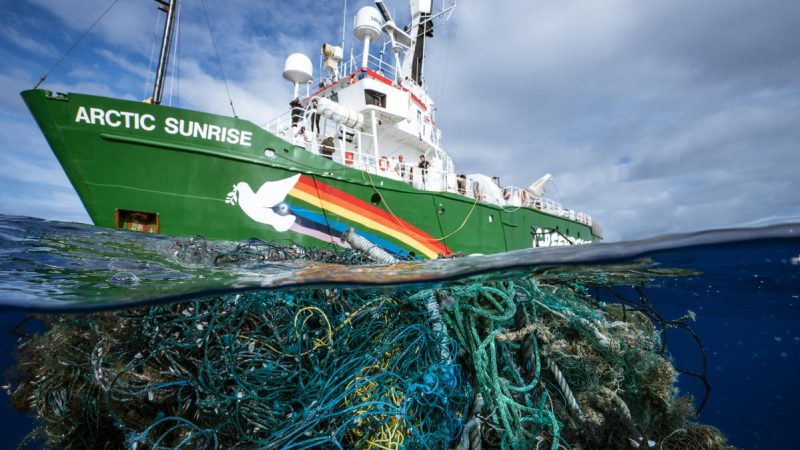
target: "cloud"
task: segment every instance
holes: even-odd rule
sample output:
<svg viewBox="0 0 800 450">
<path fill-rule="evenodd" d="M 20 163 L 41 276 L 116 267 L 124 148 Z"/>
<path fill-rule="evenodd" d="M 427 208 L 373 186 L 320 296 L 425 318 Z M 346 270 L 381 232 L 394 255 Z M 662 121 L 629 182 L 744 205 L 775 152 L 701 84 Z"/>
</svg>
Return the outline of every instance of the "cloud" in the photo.
<svg viewBox="0 0 800 450">
<path fill-rule="evenodd" d="M 49 43 L 45 43 L 28 36 L 23 35 L 16 29 L 12 27 L 6 27 L 4 30 L 4 35 L 3 37 L 23 49 L 45 56 L 51 57 L 57 54 L 53 45 Z"/>
<path fill-rule="evenodd" d="M 794 167 L 800 167 L 800 129 L 794 125 L 800 118 L 800 90 L 796 83 L 800 59 L 789 37 L 796 28 L 800 6 L 786 1 L 766 6 L 756 1 L 702 2 L 677 1 L 655 5 L 626 0 L 597 3 L 588 1 L 484 4 L 459 5 L 452 33 L 440 33 L 431 47 L 427 76 L 447 76 L 447 83 L 430 82 L 447 101 L 439 103 L 439 120 L 449 149 L 463 172 L 490 171 L 508 184 L 525 185 L 545 172 L 554 173 L 557 189 L 548 193 L 573 208 L 588 212 L 603 225 L 610 239 L 628 239 L 667 232 L 734 226 L 782 211 L 790 216 L 798 212 L 799 196 L 791 185 Z"/>
<path fill-rule="evenodd" d="M 157 18 L 155 3 L 119 1 L 108 11 L 106 16 L 93 29 L 94 36 L 88 39 L 96 43 L 101 41 L 105 45 L 116 45 L 132 51 L 144 48 L 148 49 L 151 36 L 148 31 L 156 28 Z M 66 28 L 74 33 L 67 38 L 70 44 L 75 40 L 93 24 L 110 5 L 110 1 L 86 0 L 72 0 L 68 1 L 52 0 L 30 0 L 30 2 L 40 7 L 42 11 L 58 17 Z M 45 30 L 31 30 L 39 33 Z"/>
</svg>

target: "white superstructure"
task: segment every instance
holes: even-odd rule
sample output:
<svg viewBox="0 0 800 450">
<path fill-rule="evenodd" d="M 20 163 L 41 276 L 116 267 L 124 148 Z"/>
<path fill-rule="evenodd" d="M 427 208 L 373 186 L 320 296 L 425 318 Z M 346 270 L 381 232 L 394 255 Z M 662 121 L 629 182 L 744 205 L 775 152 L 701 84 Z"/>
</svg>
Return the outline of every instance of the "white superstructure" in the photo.
<svg viewBox="0 0 800 450">
<path fill-rule="evenodd" d="M 552 179 L 549 174 L 526 189 L 510 186 L 499 187 L 495 179 L 481 174 L 457 175 L 451 158 L 442 145 L 441 131 L 436 127 L 435 104 L 427 93 L 422 71 L 426 38 L 432 37 L 433 19 L 449 17 L 456 4 L 433 14 L 430 0 L 411 0 L 411 23 L 403 29 L 395 23 L 383 2 L 378 0 L 375 7 L 365 5 L 355 14 L 354 35 L 362 44 L 362 55 L 351 55 L 347 62 L 342 61 L 342 48 L 328 44 L 322 46 L 322 74 L 314 85 L 309 59 L 301 54 L 291 54 L 287 60 L 283 77 L 294 83 L 296 98 L 302 84 L 306 84 L 307 95 L 299 100 L 299 105 L 266 124 L 267 130 L 280 137 L 313 153 L 322 154 L 337 163 L 380 176 L 409 183 L 418 189 L 459 194 L 477 201 L 512 207 L 529 207 L 591 225 L 592 221 L 588 215 L 569 210 L 550 200 L 543 198 L 545 184 Z"/>
</svg>

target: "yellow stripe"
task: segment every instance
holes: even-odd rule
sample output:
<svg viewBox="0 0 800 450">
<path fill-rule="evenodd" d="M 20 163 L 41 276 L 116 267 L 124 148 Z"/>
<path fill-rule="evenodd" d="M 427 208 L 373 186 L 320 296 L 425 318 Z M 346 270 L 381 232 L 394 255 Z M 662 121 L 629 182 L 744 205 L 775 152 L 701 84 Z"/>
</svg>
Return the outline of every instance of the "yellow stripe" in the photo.
<svg viewBox="0 0 800 450">
<path fill-rule="evenodd" d="M 314 195 L 305 192 L 297 188 L 293 188 L 288 195 L 297 198 L 318 208 L 322 209 L 323 207 L 318 197 Z"/>
<path fill-rule="evenodd" d="M 416 249 L 424 254 L 429 258 L 434 259 L 438 256 L 438 254 L 411 237 L 396 230 L 385 226 L 361 215 L 348 210 L 337 205 L 320 199 L 316 196 L 306 193 L 296 188 L 288 193 L 292 196 L 315 206 L 351 220 L 369 228 L 393 237 L 398 240 Z"/>
</svg>

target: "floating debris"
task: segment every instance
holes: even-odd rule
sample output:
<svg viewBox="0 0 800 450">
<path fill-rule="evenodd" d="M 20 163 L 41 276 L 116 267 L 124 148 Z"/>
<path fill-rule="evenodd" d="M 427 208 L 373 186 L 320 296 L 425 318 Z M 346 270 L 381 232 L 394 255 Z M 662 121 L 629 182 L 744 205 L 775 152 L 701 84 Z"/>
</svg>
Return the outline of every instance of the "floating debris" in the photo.
<svg viewBox="0 0 800 450">
<path fill-rule="evenodd" d="M 41 317 L 48 331 L 25 336 L 18 352 L 20 378 L 8 387 L 14 407 L 35 417 L 39 425 L 29 438 L 43 440 L 47 448 L 358 448 L 571 449 L 611 448 L 730 449 L 718 429 L 692 421 L 696 414 L 691 397 L 676 395 L 676 371 L 664 351 L 660 326 L 687 326 L 694 313 L 660 324 L 646 305 L 600 304 L 579 285 L 524 279 L 417 291 L 342 290 L 334 289 L 260 291 L 126 311 Z M 307 253 L 298 247 L 284 248 L 260 242 L 250 242 L 226 256 L 225 261 L 268 261 Z M 330 262 L 364 262 L 350 251 L 323 255 Z M 192 256 L 203 255 L 204 243 L 183 245 L 181 251 Z"/>
</svg>

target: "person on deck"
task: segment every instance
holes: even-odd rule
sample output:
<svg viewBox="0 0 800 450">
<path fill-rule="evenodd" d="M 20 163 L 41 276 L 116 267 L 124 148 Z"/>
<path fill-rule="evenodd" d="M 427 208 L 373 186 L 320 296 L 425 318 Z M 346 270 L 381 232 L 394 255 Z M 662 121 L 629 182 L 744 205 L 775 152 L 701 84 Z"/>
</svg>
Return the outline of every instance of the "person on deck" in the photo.
<svg viewBox="0 0 800 450">
<path fill-rule="evenodd" d="M 331 160 L 332 160 L 332 156 L 335 152 L 335 146 L 334 139 L 331 135 L 322 140 L 320 147 L 320 152 L 322 156 Z"/>
<path fill-rule="evenodd" d="M 317 109 L 318 101 L 315 97 L 311 103 L 311 111 L 310 118 L 311 122 L 312 132 L 319 136 L 320 128 L 319 129 L 320 116 Z"/>
<path fill-rule="evenodd" d="M 419 170 L 420 168 L 421 176 L 421 180 L 424 186 L 427 178 L 428 169 L 430 165 L 430 164 L 426 159 L 424 155 L 420 155 L 420 161 L 418 165 Z"/>
<path fill-rule="evenodd" d="M 298 123 L 302 120 L 303 116 L 303 108 L 299 98 L 296 98 L 290 102 L 291 114 L 291 123 L 292 127 L 296 127 Z"/>
<path fill-rule="evenodd" d="M 400 178 L 401 179 L 405 180 L 406 178 L 406 166 L 404 162 L 404 157 L 401 153 L 401 155 L 398 155 L 397 163 L 394 168 L 396 173 Z"/>
<path fill-rule="evenodd" d="M 311 134 L 306 130 L 305 126 L 302 126 L 294 133 L 295 143 L 299 143 L 306 144 L 310 143 L 312 139 Z"/>
</svg>

